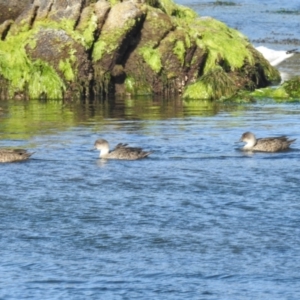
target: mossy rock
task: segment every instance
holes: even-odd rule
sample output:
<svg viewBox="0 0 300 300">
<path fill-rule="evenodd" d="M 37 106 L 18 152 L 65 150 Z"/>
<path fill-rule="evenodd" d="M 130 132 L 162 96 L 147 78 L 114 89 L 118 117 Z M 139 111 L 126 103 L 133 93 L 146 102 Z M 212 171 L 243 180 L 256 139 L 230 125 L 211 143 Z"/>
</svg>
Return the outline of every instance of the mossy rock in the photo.
<svg viewBox="0 0 300 300">
<path fill-rule="evenodd" d="M 170 33 L 175 27 L 172 18 L 160 10 L 152 7 L 147 7 L 145 20 L 144 21 L 139 34 L 137 47 L 141 48 L 146 47 L 154 48 L 158 46 L 162 39 Z"/>
<path fill-rule="evenodd" d="M 197 99 L 206 100 L 227 99 L 233 97 L 237 93 L 238 89 L 234 82 L 228 73 L 227 73 L 220 67 L 216 67 L 215 69 L 211 70 L 207 73 L 201 77 L 200 77 L 198 81 L 194 83 L 189 85 L 186 89 L 183 96 L 186 99 Z"/>
<path fill-rule="evenodd" d="M 300 97 L 300 76 L 296 76 L 286 81 L 282 84 L 282 88 L 287 92 L 290 97 L 297 98 L 299 101 Z"/>
<path fill-rule="evenodd" d="M 139 95 L 151 94 L 161 92 L 163 88 L 163 84 L 158 74 L 160 73 L 162 64 L 159 52 L 156 48 L 164 37 L 175 28 L 171 18 L 159 9 L 148 7 L 147 8 L 143 7 L 143 11 L 146 13 L 145 18 L 141 24 L 142 25 L 135 37 L 131 39 L 131 43 L 127 53 L 126 61 L 124 65 L 124 73 L 123 82 L 120 82 L 120 78 L 112 78 L 117 93 L 127 93 Z"/>
<path fill-rule="evenodd" d="M 117 60 L 121 58 L 130 44 L 130 39 L 135 35 L 140 23 L 142 20 L 145 12 L 138 6 L 131 2 L 123 2 L 113 6 L 110 11 L 104 25 L 103 26 L 99 38 L 95 43 L 92 55 L 94 63 L 105 72 L 109 70 L 113 67 Z"/>
<path fill-rule="evenodd" d="M 252 96 L 255 98 L 261 99 L 262 98 L 283 99 L 288 100 L 290 96 L 289 95 L 282 86 L 278 87 L 274 87 L 269 87 L 258 89 L 252 92 L 251 95 Z"/>
<path fill-rule="evenodd" d="M 8 84 L 2 87 L 2 94 L 6 94 L 6 98 L 38 98 L 41 96 L 45 96 L 49 98 L 63 98 L 64 92 L 66 89 L 64 82 L 52 66 L 38 58 L 35 60 L 30 60 L 27 54 L 25 48 L 29 40 L 33 35 L 32 31 L 26 32 L 16 35 L 17 36 L 10 35 L 6 37 L 5 41 L 0 41 L 0 68 L 1 80 L 4 79 Z"/>
<path fill-rule="evenodd" d="M 129 49 L 135 39 L 144 18 L 145 12 L 141 8 L 141 6 L 132 2 L 122 2 L 112 6 L 105 22 L 103 26 L 99 37 L 95 43 L 94 43 L 92 56 L 95 73 L 95 84 L 94 88 L 95 94 L 110 93 L 111 86 L 111 72 L 116 64 L 123 61 L 128 49 Z M 113 89 L 111 93 L 115 93 Z"/>
<path fill-rule="evenodd" d="M 127 59 L 125 67 L 125 71 L 129 78 L 126 82 L 126 92 L 129 86 L 131 94 L 134 90 L 136 94 L 155 93 L 170 93 L 177 94 L 181 92 L 186 82 L 190 80 L 193 81 L 198 76 L 199 67 L 205 54 L 203 50 L 197 46 L 195 39 L 191 38 L 188 33 L 181 28 L 176 28 L 176 23 L 173 18 L 158 8 L 148 7 L 146 17 L 138 39 L 138 43 Z"/>
<path fill-rule="evenodd" d="M 165 14 L 169 16 L 175 15 L 177 10 L 178 10 L 179 5 L 175 4 L 172 0 L 146 0 L 145 3 L 151 7 L 157 8 L 163 12 Z"/>
<path fill-rule="evenodd" d="M 168 34 L 165 39 L 163 39 L 158 48 L 159 54 L 163 63 L 162 66 L 162 73 L 167 80 L 169 87 L 176 93 L 182 92 L 186 84 L 196 81 L 201 71 L 201 67 L 199 68 L 204 62 L 207 54 L 206 50 L 197 45 L 197 40 L 187 32 L 181 28 L 177 28 Z M 169 85 L 173 83 L 175 84 L 174 89 Z"/>
<path fill-rule="evenodd" d="M 27 7 L 31 5 L 32 1 L 33 0 L 21 0 L 23 1 L 17 0 L 11 0 L 7 1 L 0 1 L 0 24 L 1 24 L 7 20 L 11 19 L 12 20 L 16 20 L 23 12 Z"/>
<path fill-rule="evenodd" d="M 76 31 L 80 33 L 83 37 L 88 48 L 91 48 L 99 34 L 106 19 L 108 13 L 111 7 L 107 1 L 99 1 L 96 3 L 86 7 L 82 10 L 80 19 L 76 27 Z"/>
<path fill-rule="evenodd" d="M 207 50 L 207 56 L 203 66 L 202 74 L 199 73 L 200 78 L 185 89 L 183 97 L 188 98 L 214 99 L 212 100 L 231 98 L 239 90 L 247 90 L 251 91 L 257 88 L 267 86 L 274 82 L 278 82 L 280 78 L 279 72 L 274 68 L 253 47 L 249 42 L 246 37 L 239 32 L 226 26 L 225 23 L 206 17 L 197 19 L 191 22 L 189 32 L 190 36 L 196 36 L 198 46 Z"/>
<path fill-rule="evenodd" d="M 277 101 L 299 101 L 300 99 L 300 76 L 296 76 L 284 82 L 282 85 L 278 86 L 269 87 L 255 90 L 251 95 L 254 97 L 259 98 L 272 98 L 276 100 Z"/>
<path fill-rule="evenodd" d="M 209 17 L 199 18 L 193 10 L 177 4 L 170 0 L 121 1 L 117 0 L 78 0 L 74 1 L 56 0 L 36 0 L 29 3 L 16 18 L 0 25 L 1 38 L 0 45 L 0 79 L 3 83 L 8 82 L 10 86 L 2 90 L 1 94 L 37 97 L 43 95 L 47 97 L 87 97 L 93 92 L 94 96 L 113 94 L 182 94 L 187 98 L 223 99 L 233 96 L 240 90 L 252 91 L 258 88 L 265 87 L 280 79 L 279 73 L 253 47 L 245 36 L 221 22 Z"/>
<path fill-rule="evenodd" d="M 76 41 L 63 30 L 56 30 L 49 28 L 39 29 L 39 31 L 29 39 L 26 49 L 28 56 L 34 61 L 39 59 L 47 63 L 55 69 L 55 70 L 63 80 L 67 91 L 70 96 L 79 98 L 83 89 L 88 90 L 92 71 L 92 66 L 84 47 Z"/>
<path fill-rule="evenodd" d="M 64 19 L 66 19 L 70 21 L 73 21 L 74 25 L 77 23 L 80 18 L 82 7 L 84 3 L 84 0 L 69 1 L 61 0 L 56 0 L 55 2 L 54 0 L 51 9 L 48 14 L 48 19 L 58 22 Z"/>
<path fill-rule="evenodd" d="M 212 18 L 197 18 L 190 12 L 178 8 L 177 13 L 179 17 L 168 19 L 168 15 L 163 16 L 169 26 L 165 26 L 162 22 L 159 27 L 154 26 L 156 11 L 150 8 L 141 31 L 140 42 L 134 51 L 130 54 L 125 66 L 125 71 L 134 83 L 142 87 L 142 93 L 145 85 L 151 88 L 153 93 L 161 92 L 166 90 L 172 93 L 181 93 L 187 85 L 188 90 L 184 92 L 184 97 L 201 97 L 212 99 L 220 95 L 219 91 L 208 88 L 210 77 L 212 86 L 216 85 L 218 78 L 214 74 L 222 74 L 220 86 L 220 91 L 228 90 L 222 97 L 232 96 L 232 93 L 239 89 L 253 90 L 258 87 L 263 87 L 280 79 L 279 73 L 254 49 L 245 36 L 239 32 L 228 27 L 223 23 Z M 197 85 L 201 87 L 202 92 L 198 95 L 191 90 L 198 90 Z M 188 88 L 188 84 L 192 84 L 192 88 Z M 207 81 L 201 83 L 202 78 Z M 159 33 L 155 33 L 157 27 Z M 226 88 L 223 87 L 226 81 Z M 221 68 L 223 72 L 219 73 Z"/>
</svg>

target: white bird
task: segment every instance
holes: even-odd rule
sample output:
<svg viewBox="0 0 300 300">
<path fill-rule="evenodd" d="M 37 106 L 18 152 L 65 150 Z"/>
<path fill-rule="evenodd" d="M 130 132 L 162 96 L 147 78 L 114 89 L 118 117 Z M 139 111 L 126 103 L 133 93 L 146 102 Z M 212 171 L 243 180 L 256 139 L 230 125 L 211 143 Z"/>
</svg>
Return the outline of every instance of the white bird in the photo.
<svg viewBox="0 0 300 300">
<path fill-rule="evenodd" d="M 265 59 L 269 61 L 272 66 L 276 66 L 285 60 L 291 57 L 296 53 L 297 53 L 297 49 L 292 49 L 287 51 L 281 50 L 276 50 L 270 49 L 264 46 L 260 46 L 255 48 L 263 55 Z"/>
</svg>

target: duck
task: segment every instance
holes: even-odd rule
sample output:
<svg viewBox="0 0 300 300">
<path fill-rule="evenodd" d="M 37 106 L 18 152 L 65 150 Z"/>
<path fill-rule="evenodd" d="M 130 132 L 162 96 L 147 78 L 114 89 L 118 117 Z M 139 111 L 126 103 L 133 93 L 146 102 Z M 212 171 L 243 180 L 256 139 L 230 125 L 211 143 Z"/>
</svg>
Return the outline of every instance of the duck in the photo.
<svg viewBox="0 0 300 300">
<path fill-rule="evenodd" d="M 94 144 L 94 149 L 100 150 L 100 156 L 98 157 L 105 159 L 110 159 L 131 160 L 135 160 L 145 158 L 147 157 L 152 153 L 154 152 L 150 151 L 143 151 L 142 148 L 136 147 L 129 147 L 128 144 L 118 143 L 114 149 L 110 151 L 109 144 L 106 139 L 97 139 Z"/>
<path fill-rule="evenodd" d="M 20 161 L 24 161 L 30 158 L 34 153 L 35 152 L 30 153 L 23 149 L 0 149 L 0 163 L 15 162 Z"/>
<path fill-rule="evenodd" d="M 259 46 L 255 48 L 258 51 L 263 55 L 266 60 L 268 60 L 271 65 L 272 66 L 276 66 L 278 65 L 285 60 L 291 57 L 296 53 L 298 53 L 297 49 L 285 50 L 275 50 L 268 48 L 264 46 Z"/>
<path fill-rule="evenodd" d="M 289 149 L 290 145 L 297 139 L 290 139 L 285 136 L 276 137 L 256 138 L 254 134 L 251 132 L 246 132 L 241 135 L 240 141 L 244 142 L 247 144 L 241 150 L 248 151 L 273 152 L 277 152 L 282 151 Z"/>
</svg>

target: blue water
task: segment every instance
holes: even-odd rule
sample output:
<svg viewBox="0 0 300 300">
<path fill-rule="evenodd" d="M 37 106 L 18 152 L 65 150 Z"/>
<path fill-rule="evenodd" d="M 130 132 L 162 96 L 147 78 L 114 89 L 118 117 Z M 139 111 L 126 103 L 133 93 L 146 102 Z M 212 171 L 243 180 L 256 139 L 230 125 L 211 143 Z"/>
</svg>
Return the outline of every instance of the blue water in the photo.
<svg viewBox="0 0 300 300">
<path fill-rule="evenodd" d="M 47 126 L 55 129 L 46 132 L 42 127 L 27 139 L 13 139 L 14 132 L 7 133 L 6 138 L 1 140 L 1 146 L 25 146 L 35 152 L 32 159 L 24 163 L 0 164 L 0 254 L 0 299 L 254 299 L 300 299 L 300 204 L 299 200 L 300 156 L 300 106 L 296 104 L 265 104 L 230 106 L 191 106 L 183 102 L 153 103 L 144 108 L 146 119 L 138 119 L 133 107 L 140 105 L 133 100 L 131 110 L 120 110 L 107 114 L 91 106 L 86 108 L 90 113 L 73 126 L 57 131 L 57 123 L 49 121 Z M 285 134 L 297 140 L 291 151 L 274 154 L 245 154 L 239 150 L 240 144 L 235 143 L 245 130 L 252 130 L 259 136 Z M 100 137 L 107 138 L 112 145 L 123 142 L 155 151 L 148 159 L 137 161 L 103 161 L 97 158 L 99 152 L 91 151 L 94 141 Z M 3 129 L 12 116 L 5 112 L 0 125 Z M 170 113 L 167 118 L 159 109 L 162 105 Z M 8 108 L 19 107 L 23 104 L 9 103 Z M 48 118 L 46 109 L 37 118 Z M 29 134 L 32 129 L 22 128 Z"/>
</svg>

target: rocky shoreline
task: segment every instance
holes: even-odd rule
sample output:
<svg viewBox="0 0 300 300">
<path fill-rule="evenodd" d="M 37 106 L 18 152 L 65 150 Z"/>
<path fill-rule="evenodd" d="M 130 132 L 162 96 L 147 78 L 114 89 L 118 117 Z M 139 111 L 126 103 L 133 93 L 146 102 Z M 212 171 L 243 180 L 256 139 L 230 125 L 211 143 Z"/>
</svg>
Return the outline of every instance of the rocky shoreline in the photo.
<svg viewBox="0 0 300 300">
<path fill-rule="evenodd" d="M 73 100 L 103 98 L 114 95 L 181 95 L 185 98 L 196 99 L 227 99 L 234 96 L 241 91 L 252 91 L 280 81 L 280 73 L 264 59 L 241 33 L 212 18 L 200 17 L 192 10 L 168 0 L 127 1 L 107 0 L 96 1 L 74 0 L 48 1 L 44 0 L 22 1 L 13 0 L 9 2 L 0 0 L 0 53 L 1 57 L 0 68 L 1 87 L 0 94 L 1 99 L 16 98 L 24 99 L 41 98 Z"/>
</svg>

